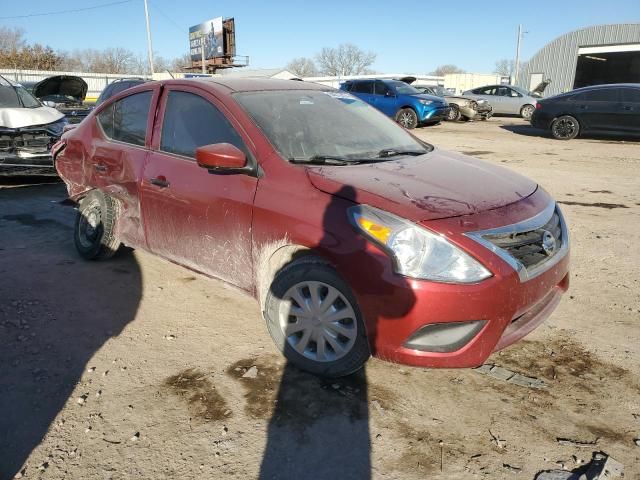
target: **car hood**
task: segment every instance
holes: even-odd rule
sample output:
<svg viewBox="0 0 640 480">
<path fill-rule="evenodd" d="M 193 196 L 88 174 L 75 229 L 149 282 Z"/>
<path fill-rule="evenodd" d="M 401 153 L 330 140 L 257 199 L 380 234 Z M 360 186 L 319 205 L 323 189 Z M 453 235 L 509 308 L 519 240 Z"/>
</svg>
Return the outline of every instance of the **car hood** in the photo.
<svg viewBox="0 0 640 480">
<path fill-rule="evenodd" d="M 54 95 L 70 96 L 81 102 L 85 99 L 88 88 L 87 84 L 81 77 L 65 75 L 57 75 L 45 79 L 37 83 L 33 88 L 33 94 L 38 98 Z"/>
<path fill-rule="evenodd" d="M 342 193 L 346 185 L 353 187 L 355 198 L 346 198 L 358 203 L 371 205 L 416 222 L 472 214 L 501 207 L 530 196 L 537 188 L 537 183 L 504 168 L 460 154 L 437 149 L 425 155 L 384 162 L 351 166 L 334 166 L 308 167 L 308 173 L 311 183 L 320 191 L 345 198 Z"/>
<path fill-rule="evenodd" d="M 0 127 L 11 128 L 20 128 L 32 126 L 36 126 L 48 124 L 64 118 L 64 114 L 55 109 L 50 107 L 43 106 L 35 108 L 0 108 Z"/>
<path fill-rule="evenodd" d="M 440 103 L 444 103 L 445 99 L 444 98 L 433 95 L 425 94 L 402 94 L 409 97 L 410 97 L 427 100 L 429 100 Z"/>
</svg>

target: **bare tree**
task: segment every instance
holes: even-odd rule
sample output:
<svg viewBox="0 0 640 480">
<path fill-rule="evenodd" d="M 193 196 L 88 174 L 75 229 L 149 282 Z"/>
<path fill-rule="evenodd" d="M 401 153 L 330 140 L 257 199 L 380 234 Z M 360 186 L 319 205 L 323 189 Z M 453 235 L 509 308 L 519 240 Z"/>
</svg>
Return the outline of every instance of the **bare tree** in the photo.
<svg viewBox="0 0 640 480">
<path fill-rule="evenodd" d="M 315 76 L 319 73 L 316 66 L 312 59 L 305 57 L 299 57 L 293 59 L 286 67 L 287 70 L 301 78 Z"/>
<path fill-rule="evenodd" d="M 448 74 L 465 73 L 464 69 L 461 69 L 455 65 L 451 64 L 444 64 L 446 65 L 441 65 L 436 68 L 431 74 L 437 76 L 444 76 Z"/>
<path fill-rule="evenodd" d="M 19 50 L 23 48 L 26 43 L 24 39 L 24 30 L 19 28 L 12 28 L 8 27 L 0 26 L 0 52 L 14 52 Z"/>
<path fill-rule="evenodd" d="M 511 59 L 499 59 L 495 64 L 494 73 L 504 76 L 509 76 L 513 75 L 514 71 L 515 61 Z M 520 62 L 519 67 L 520 72 L 524 71 L 527 65 L 527 62 Z"/>
<path fill-rule="evenodd" d="M 185 54 L 179 57 L 175 58 L 171 61 L 171 72 L 183 72 L 188 71 L 188 69 L 191 65 L 191 57 L 189 53 L 185 53 Z"/>
<path fill-rule="evenodd" d="M 322 74 L 332 76 L 337 76 L 356 75 L 366 73 L 368 67 L 372 65 L 376 58 L 376 54 L 372 52 L 366 52 L 352 44 L 341 44 L 336 48 L 324 47 L 316 56 L 316 61 Z"/>
</svg>

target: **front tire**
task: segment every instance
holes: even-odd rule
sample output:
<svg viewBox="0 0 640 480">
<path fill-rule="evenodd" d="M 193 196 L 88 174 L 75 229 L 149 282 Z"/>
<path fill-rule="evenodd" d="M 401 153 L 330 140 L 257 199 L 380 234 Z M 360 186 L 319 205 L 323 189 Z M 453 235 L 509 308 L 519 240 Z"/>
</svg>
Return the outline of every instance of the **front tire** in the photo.
<svg viewBox="0 0 640 480">
<path fill-rule="evenodd" d="M 575 117 L 568 115 L 563 115 L 554 120 L 551 125 L 551 131 L 553 138 L 560 140 L 569 140 L 575 138 L 579 134 L 580 128 L 579 122 Z"/>
<path fill-rule="evenodd" d="M 522 107 L 520 113 L 521 117 L 526 120 L 530 120 L 536 108 L 532 105 L 528 104 Z"/>
<path fill-rule="evenodd" d="M 329 377 L 339 377 L 348 375 L 360 369 L 370 356 L 370 352 L 363 321 L 355 299 L 349 287 L 330 266 L 313 257 L 309 257 L 294 262 L 285 268 L 276 276 L 266 297 L 264 314 L 268 329 L 276 345 L 290 362 L 299 368 L 314 374 Z"/>
<path fill-rule="evenodd" d="M 458 106 L 454 104 L 453 103 L 450 107 L 448 114 L 446 119 L 449 121 L 456 121 L 460 120 L 461 116 L 461 114 L 460 110 Z"/>
<path fill-rule="evenodd" d="M 418 120 L 416 112 L 411 108 L 403 108 L 397 113 L 396 118 L 396 122 L 402 126 L 407 129 L 414 129 L 418 124 Z"/>
<path fill-rule="evenodd" d="M 104 260 L 113 256 L 119 248 L 121 243 L 117 235 L 116 228 L 119 211 L 119 203 L 111 197 L 99 191 L 93 190 L 81 201 L 76 218 L 74 232 L 74 242 L 77 250 L 82 257 L 87 260 Z"/>
</svg>

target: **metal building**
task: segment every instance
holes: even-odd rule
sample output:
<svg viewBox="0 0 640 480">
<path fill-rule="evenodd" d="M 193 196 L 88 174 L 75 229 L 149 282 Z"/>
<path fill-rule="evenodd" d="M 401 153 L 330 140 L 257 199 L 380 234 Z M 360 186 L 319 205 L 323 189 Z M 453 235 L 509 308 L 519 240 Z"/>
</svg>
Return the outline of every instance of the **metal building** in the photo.
<svg viewBox="0 0 640 480">
<path fill-rule="evenodd" d="M 549 79 L 551 83 L 544 92 L 546 97 L 589 85 L 627 82 L 640 83 L 640 23 L 600 25 L 578 30 L 562 35 L 545 46 L 531 58 L 517 80 L 517 85 L 530 90 L 542 81 Z"/>
</svg>

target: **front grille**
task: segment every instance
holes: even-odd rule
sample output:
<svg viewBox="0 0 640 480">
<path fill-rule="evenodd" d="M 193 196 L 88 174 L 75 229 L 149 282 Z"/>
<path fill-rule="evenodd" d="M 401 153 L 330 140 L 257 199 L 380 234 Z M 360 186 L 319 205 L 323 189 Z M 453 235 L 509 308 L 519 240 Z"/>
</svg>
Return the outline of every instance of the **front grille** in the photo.
<svg viewBox="0 0 640 480">
<path fill-rule="evenodd" d="M 470 232 L 465 235 L 482 244 L 495 253 L 512 266 L 518 273 L 522 282 L 534 277 L 550 268 L 564 257 L 568 250 L 568 236 L 566 227 L 560 211 L 553 202 L 544 211 L 532 218 L 519 223 L 495 229 L 476 232 Z"/>
<path fill-rule="evenodd" d="M 505 251 L 523 265 L 527 269 L 535 268 L 545 262 L 558 253 L 563 241 L 560 219 L 557 212 L 554 212 L 550 220 L 540 228 L 523 232 L 516 232 L 505 234 L 485 235 L 484 238 Z"/>
<path fill-rule="evenodd" d="M 27 133 L 11 134 L 0 133 L 0 155 L 5 156 L 26 157 L 48 155 L 50 147 L 55 138 L 45 131 L 31 131 Z"/>
</svg>

